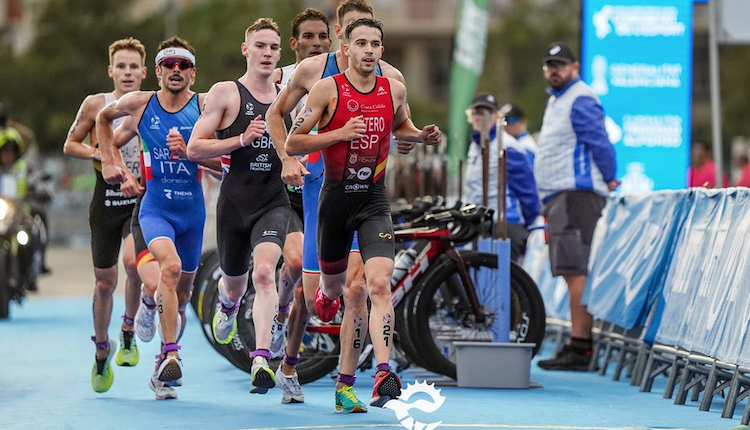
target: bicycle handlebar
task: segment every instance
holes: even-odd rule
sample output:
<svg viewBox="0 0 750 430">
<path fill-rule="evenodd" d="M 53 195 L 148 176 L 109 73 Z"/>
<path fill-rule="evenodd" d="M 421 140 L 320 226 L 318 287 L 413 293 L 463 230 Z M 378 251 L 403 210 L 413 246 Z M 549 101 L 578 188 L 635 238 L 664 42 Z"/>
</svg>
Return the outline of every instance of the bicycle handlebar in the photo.
<svg viewBox="0 0 750 430">
<path fill-rule="evenodd" d="M 465 243 L 474 239 L 481 231 L 481 227 L 492 222 L 494 210 L 484 206 L 471 204 L 463 206 L 459 200 L 454 207 L 447 209 L 443 206 L 432 206 L 428 210 L 424 209 L 424 204 L 420 201 L 418 205 L 395 212 L 399 216 L 404 216 L 408 214 L 414 214 L 421 208 L 422 214 L 407 222 L 393 227 L 398 228 L 420 227 L 441 228 L 451 228 L 451 234 L 440 239 L 459 243 Z"/>
</svg>

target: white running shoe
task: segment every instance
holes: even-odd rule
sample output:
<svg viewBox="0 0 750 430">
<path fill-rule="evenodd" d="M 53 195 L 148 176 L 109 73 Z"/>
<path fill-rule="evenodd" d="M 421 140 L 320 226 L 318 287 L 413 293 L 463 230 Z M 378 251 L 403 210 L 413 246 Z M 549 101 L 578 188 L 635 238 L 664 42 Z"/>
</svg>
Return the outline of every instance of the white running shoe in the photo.
<svg viewBox="0 0 750 430">
<path fill-rule="evenodd" d="M 236 320 L 239 309 L 238 305 L 235 310 L 229 314 L 225 313 L 220 309 L 217 310 L 213 318 L 212 325 L 212 331 L 215 341 L 220 344 L 229 344 L 237 329 L 237 324 Z"/>
<path fill-rule="evenodd" d="M 156 372 L 149 378 L 149 386 L 151 390 L 155 393 L 155 397 L 157 400 L 176 399 L 178 398 L 178 394 L 174 388 L 159 380 Z"/>
<path fill-rule="evenodd" d="M 283 392 L 282 400 L 280 401 L 284 404 L 297 403 L 304 403 L 304 393 L 303 393 L 298 379 L 298 375 L 296 371 L 293 375 L 287 376 L 282 370 L 282 365 L 280 364 L 275 372 L 276 384 Z"/>
<path fill-rule="evenodd" d="M 182 371 L 181 360 L 175 356 L 166 356 L 159 364 L 155 374 L 158 380 L 170 386 L 174 385 L 176 381 L 182 377 Z"/>
<path fill-rule="evenodd" d="M 135 331 L 139 339 L 144 342 L 150 342 L 153 338 L 156 332 L 156 320 L 155 316 L 156 312 L 156 306 L 150 309 L 146 305 L 142 300 L 141 300 L 135 319 Z"/>
<path fill-rule="evenodd" d="M 271 354 L 272 359 L 276 359 L 282 357 L 284 353 L 284 349 L 286 341 L 285 334 L 286 329 L 287 325 L 287 321 L 281 323 L 274 317 L 274 322 L 271 329 L 271 334 L 272 336 L 269 350 Z"/>
</svg>

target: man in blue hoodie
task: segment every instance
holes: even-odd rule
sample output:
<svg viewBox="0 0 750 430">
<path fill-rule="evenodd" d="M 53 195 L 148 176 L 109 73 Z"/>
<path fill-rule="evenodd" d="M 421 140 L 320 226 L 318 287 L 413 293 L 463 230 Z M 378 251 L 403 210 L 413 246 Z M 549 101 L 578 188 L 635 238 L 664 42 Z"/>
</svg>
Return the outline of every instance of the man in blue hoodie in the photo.
<svg viewBox="0 0 750 430">
<path fill-rule="evenodd" d="M 568 286 L 571 312 L 571 340 L 554 358 L 540 361 L 538 366 L 548 370 L 587 370 L 593 353 L 591 339 L 592 317 L 580 301 L 587 279 L 588 261 L 593 232 L 605 203 L 605 196 L 621 184 L 616 178 L 616 165 L 614 148 L 608 138 L 605 128 L 605 116 L 600 101 L 592 89 L 579 78 L 579 62 L 570 47 L 563 43 L 554 43 L 548 48 L 543 60 L 543 74 L 550 85 L 548 101 L 538 142 L 539 146 L 535 160 L 535 175 L 543 203 L 543 213 L 548 223 L 548 243 L 552 274 L 563 276 Z"/>
<path fill-rule="evenodd" d="M 518 261 L 524 254 L 525 244 L 528 233 L 527 228 L 534 223 L 540 212 L 540 203 L 532 167 L 524 150 L 516 139 L 506 132 L 502 130 L 502 145 L 505 150 L 507 165 L 506 208 L 507 230 L 511 243 L 511 260 Z M 469 121 L 473 126 L 472 141 L 468 150 L 463 191 L 464 202 L 482 204 L 482 149 L 481 132 L 484 127 L 489 127 L 489 169 L 487 202 L 489 207 L 498 210 L 498 148 L 501 136 L 499 132 L 498 121 L 500 117 L 497 99 L 492 94 L 478 94 L 473 100 L 468 112 Z"/>
</svg>

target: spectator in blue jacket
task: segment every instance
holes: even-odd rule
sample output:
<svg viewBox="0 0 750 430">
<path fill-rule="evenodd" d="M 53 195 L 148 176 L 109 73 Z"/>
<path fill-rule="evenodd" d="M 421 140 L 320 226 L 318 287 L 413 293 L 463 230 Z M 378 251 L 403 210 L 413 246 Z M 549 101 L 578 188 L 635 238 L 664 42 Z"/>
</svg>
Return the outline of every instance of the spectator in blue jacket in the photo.
<svg viewBox="0 0 750 430">
<path fill-rule="evenodd" d="M 568 286 L 571 312 L 571 340 L 554 358 L 540 361 L 538 366 L 548 370 L 587 370 L 593 355 L 591 337 L 592 317 L 580 302 L 587 278 L 589 253 L 594 230 L 605 203 L 605 196 L 617 187 L 615 153 L 605 129 L 605 117 L 601 103 L 592 89 L 579 78 L 579 62 L 570 47 L 563 43 L 554 43 L 548 48 L 543 60 L 543 74 L 550 85 L 547 105 L 539 138 L 537 155 L 535 159 L 535 175 L 543 201 L 543 214 L 547 219 L 549 251 L 552 275 L 563 276 Z"/>
<path fill-rule="evenodd" d="M 517 261 L 524 255 L 526 239 L 528 235 L 527 228 L 534 224 L 540 212 L 540 203 L 532 167 L 523 149 L 516 139 L 503 130 L 502 135 L 502 144 L 506 151 L 507 170 L 506 202 L 508 227 L 507 232 L 511 242 L 511 259 Z M 481 133 L 486 114 L 490 145 L 489 166 L 488 207 L 498 210 L 498 145 L 500 134 L 498 105 L 495 97 L 490 94 L 478 94 L 474 99 L 468 111 L 469 120 L 473 127 L 472 139 L 467 156 L 463 194 L 465 203 L 482 204 L 482 158 Z"/>
</svg>

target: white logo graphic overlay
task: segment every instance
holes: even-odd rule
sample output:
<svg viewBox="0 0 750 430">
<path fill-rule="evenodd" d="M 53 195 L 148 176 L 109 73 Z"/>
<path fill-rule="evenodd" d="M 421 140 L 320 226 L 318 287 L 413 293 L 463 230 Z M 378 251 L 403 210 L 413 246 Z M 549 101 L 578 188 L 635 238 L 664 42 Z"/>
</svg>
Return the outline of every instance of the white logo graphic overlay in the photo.
<svg viewBox="0 0 750 430">
<path fill-rule="evenodd" d="M 398 420 L 402 426 L 410 430 L 415 429 L 428 430 L 432 430 L 438 427 L 442 422 L 423 423 L 412 418 L 409 413 L 409 410 L 416 409 L 426 413 L 430 413 L 434 412 L 442 406 L 446 398 L 440 394 L 440 390 L 435 388 L 433 384 L 428 384 L 424 381 L 413 384 L 408 384 L 406 388 L 402 390 L 400 398 L 388 402 L 383 406 L 394 411 Z M 406 403 L 412 395 L 421 393 L 431 397 L 431 401 L 423 399 L 419 399 L 412 403 Z"/>
</svg>

